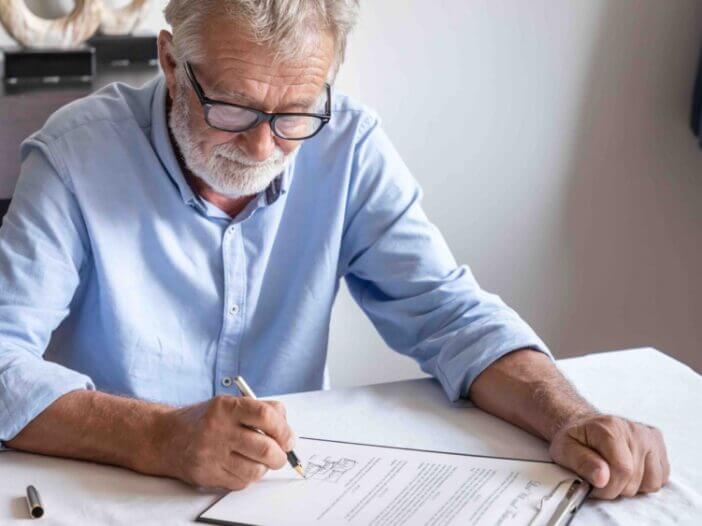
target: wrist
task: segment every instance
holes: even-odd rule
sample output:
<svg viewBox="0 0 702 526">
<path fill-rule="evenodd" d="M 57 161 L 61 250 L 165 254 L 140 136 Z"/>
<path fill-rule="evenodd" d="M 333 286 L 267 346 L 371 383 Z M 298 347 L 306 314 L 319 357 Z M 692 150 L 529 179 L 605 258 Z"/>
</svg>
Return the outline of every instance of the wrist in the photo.
<svg viewBox="0 0 702 526">
<path fill-rule="evenodd" d="M 558 433 L 569 428 L 600 415 L 601 413 L 591 406 L 585 404 L 585 405 L 571 409 L 554 418 L 544 434 L 547 441 L 551 442 Z"/>
<path fill-rule="evenodd" d="M 598 415 L 598 411 L 576 392 L 572 385 L 559 375 L 554 375 L 553 377 L 531 383 L 529 388 L 530 394 L 531 406 L 539 416 L 533 420 L 534 426 L 540 436 L 549 442 L 562 430 L 573 426 L 580 422 Z"/>
<path fill-rule="evenodd" d="M 170 442 L 173 436 L 173 419 L 172 414 L 176 409 L 154 404 L 144 416 L 143 434 L 140 440 L 140 451 L 131 456 L 133 465 L 128 466 L 133 470 L 150 475 L 165 476 L 173 476 L 172 469 L 172 462 L 173 456 L 168 453 Z"/>
</svg>

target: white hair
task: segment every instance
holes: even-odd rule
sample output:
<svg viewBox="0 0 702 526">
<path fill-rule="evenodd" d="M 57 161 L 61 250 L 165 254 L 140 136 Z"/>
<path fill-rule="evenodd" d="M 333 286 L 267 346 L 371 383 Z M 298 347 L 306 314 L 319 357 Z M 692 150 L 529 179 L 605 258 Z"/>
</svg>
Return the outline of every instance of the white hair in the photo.
<svg viewBox="0 0 702 526">
<path fill-rule="evenodd" d="M 172 26 L 175 48 L 173 52 L 176 60 L 198 62 L 206 60 L 201 45 L 201 33 L 206 30 L 206 23 L 216 16 L 228 17 L 234 22 L 241 23 L 249 30 L 254 42 L 270 46 L 276 53 L 276 58 L 295 58 L 305 50 L 310 38 L 327 31 L 333 36 L 335 44 L 335 58 L 331 73 L 333 78 L 344 59 L 347 37 L 358 19 L 359 0 L 170 0 L 164 11 L 166 20 Z"/>
</svg>

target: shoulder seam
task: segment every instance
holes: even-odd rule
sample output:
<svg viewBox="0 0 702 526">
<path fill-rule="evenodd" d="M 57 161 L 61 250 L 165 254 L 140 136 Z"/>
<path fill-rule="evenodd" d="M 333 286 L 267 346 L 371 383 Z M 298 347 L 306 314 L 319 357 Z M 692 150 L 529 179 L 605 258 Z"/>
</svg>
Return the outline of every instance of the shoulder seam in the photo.
<svg viewBox="0 0 702 526">
<path fill-rule="evenodd" d="M 127 121 L 132 121 L 136 123 L 141 130 L 149 129 L 149 125 L 141 125 L 132 115 L 118 120 L 106 118 L 93 120 L 89 122 L 81 123 L 64 130 L 59 135 L 45 134 L 40 129 L 34 137 L 34 140 L 41 142 L 46 146 L 46 151 L 51 157 L 57 170 L 57 174 L 70 191 L 75 194 L 75 189 L 63 159 L 54 147 L 56 142 L 62 139 L 68 134 L 76 130 L 94 123 L 106 122 L 119 123 Z"/>
<path fill-rule="evenodd" d="M 69 128 L 63 130 L 58 134 L 45 133 L 43 129 L 38 131 L 38 136 L 43 138 L 50 139 L 50 142 L 54 142 L 69 133 L 83 127 L 107 121 L 115 123 L 115 124 L 127 121 L 134 121 L 140 129 L 146 129 L 151 126 L 148 124 L 142 125 L 132 116 L 128 116 L 123 118 L 115 120 L 110 118 L 105 118 L 97 119 L 86 122 L 76 124 Z M 45 141 L 48 146 L 49 142 Z"/>
</svg>

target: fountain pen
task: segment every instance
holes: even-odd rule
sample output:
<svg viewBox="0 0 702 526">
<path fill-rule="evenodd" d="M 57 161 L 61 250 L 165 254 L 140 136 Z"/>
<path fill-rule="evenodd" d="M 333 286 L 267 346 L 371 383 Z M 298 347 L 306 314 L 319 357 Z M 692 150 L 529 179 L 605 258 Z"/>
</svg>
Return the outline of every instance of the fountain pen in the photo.
<svg viewBox="0 0 702 526">
<path fill-rule="evenodd" d="M 255 394 L 242 376 L 237 376 L 234 381 L 237 387 L 243 396 L 254 399 L 258 399 Z M 286 453 L 287 457 L 289 463 L 298 474 L 304 478 L 306 478 L 301 464 L 296 454 L 292 450 Z M 259 433 L 264 434 L 260 429 L 252 428 Z"/>
</svg>

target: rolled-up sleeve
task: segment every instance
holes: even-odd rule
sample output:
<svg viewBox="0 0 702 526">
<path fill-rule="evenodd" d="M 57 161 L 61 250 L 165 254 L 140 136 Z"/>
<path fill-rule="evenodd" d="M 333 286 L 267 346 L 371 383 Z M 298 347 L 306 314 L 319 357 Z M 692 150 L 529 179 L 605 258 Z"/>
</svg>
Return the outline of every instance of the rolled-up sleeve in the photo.
<svg viewBox="0 0 702 526">
<path fill-rule="evenodd" d="M 352 295 L 390 347 L 415 359 L 423 371 L 437 378 L 452 401 L 466 397 L 471 384 L 482 371 L 501 356 L 522 348 L 531 348 L 545 353 L 552 358 L 548 348 L 529 325 L 497 296 L 482 290 L 466 265 L 458 266 L 442 235 L 427 218 L 421 207 L 422 191 L 379 125 L 377 117 L 369 117 L 358 130 L 342 244 L 341 269 Z"/>
<path fill-rule="evenodd" d="M 0 229 L 0 450 L 3 442 L 11 439 L 42 411 L 60 396 L 77 389 L 94 389 L 91 378 L 43 358 L 52 332 L 68 314 L 70 303 L 78 286 L 88 250 L 87 235 L 76 199 L 67 180 L 61 176 L 61 164 L 44 142 L 35 138 L 23 144 L 22 153 L 23 159 L 21 173 L 8 211 Z"/>
</svg>

